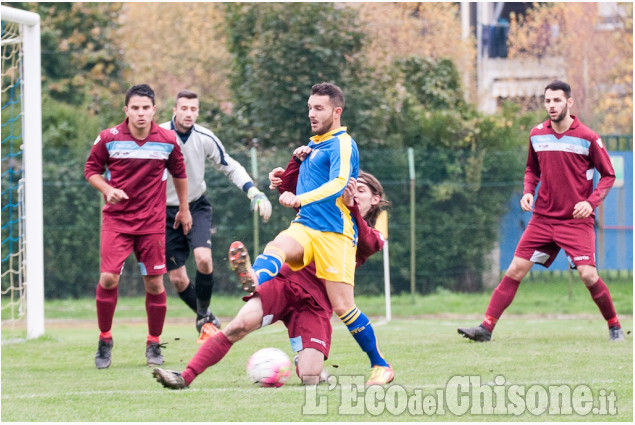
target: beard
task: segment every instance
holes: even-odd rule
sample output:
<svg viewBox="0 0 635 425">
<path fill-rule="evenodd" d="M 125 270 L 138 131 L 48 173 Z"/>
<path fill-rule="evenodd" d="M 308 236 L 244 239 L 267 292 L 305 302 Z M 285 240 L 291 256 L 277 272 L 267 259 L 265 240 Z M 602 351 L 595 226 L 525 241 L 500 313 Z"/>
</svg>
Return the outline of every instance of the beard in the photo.
<svg viewBox="0 0 635 425">
<path fill-rule="evenodd" d="M 316 130 L 314 130 L 314 134 L 317 135 L 322 135 L 328 132 L 331 128 L 333 124 L 333 118 L 332 118 L 328 121 L 324 122 L 321 126 L 316 128 Z"/>
<path fill-rule="evenodd" d="M 551 120 L 552 122 L 557 123 L 561 122 L 562 120 L 566 118 L 569 114 L 568 108 L 565 108 L 560 114 Z"/>
</svg>

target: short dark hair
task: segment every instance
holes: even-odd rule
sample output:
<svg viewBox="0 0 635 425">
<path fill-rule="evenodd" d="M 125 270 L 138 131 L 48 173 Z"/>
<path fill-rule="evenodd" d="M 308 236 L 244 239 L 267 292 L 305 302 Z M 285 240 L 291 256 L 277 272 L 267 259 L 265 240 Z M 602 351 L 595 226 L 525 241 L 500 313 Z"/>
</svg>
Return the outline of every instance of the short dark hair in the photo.
<svg viewBox="0 0 635 425">
<path fill-rule="evenodd" d="M 566 98 L 570 98 L 571 96 L 571 89 L 570 85 L 563 81 L 558 80 L 554 80 L 549 84 L 545 87 L 543 94 L 548 90 L 556 91 L 561 89 L 564 93 Z"/>
<path fill-rule="evenodd" d="M 135 85 L 129 88 L 126 93 L 125 101 L 125 105 L 127 106 L 131 97 L 136 96 L 147 97 L 151 99 L 153 105 L 155 105 L 155 94 L 152 88 L 147 84 L 142 84 L 138 85 Z"/>
<path fill-rule="evenodd" d="M 339 107 L 344 108 L 345 104 L 345 100 L 343 92 L 337 85 L 327 82 L 323 82 L 313 85 L 311 89 L 311 95 L 328 96 L 331 102 L 335 107 Z"/>
<path fill-rule="evenodd" d="M 197 99 L 198 97 L 197 93 L 189 90 L 183 90 L 179 92 L 178 92 L 175 99 L 175 106 L 176 104 L 180 98 L 193 99 Z"/>
</svg>

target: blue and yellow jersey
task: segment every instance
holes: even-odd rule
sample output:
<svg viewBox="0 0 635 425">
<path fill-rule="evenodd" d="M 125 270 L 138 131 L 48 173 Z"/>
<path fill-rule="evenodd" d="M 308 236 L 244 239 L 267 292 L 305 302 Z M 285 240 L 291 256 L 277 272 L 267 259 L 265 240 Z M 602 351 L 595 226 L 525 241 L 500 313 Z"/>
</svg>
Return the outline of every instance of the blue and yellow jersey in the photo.
<svg viewBox="0 0 635 425">
<path fill-rule="evenodd" d="M 356 143 L 346 131 L 346 127 L 340 127 L 323 135 L 313 136 L 308 146 L 314 150 L 302 163 L 300 167 L 296 193 L 301 203 L 301 208 L 294 221 L 316 230 L 343 234 L 357 240 L 357 228 L 349 210 L 344 204 L 341 197 L 351 177 L 357 178 L 359 171 L 359 153 Z"/>
</svg>

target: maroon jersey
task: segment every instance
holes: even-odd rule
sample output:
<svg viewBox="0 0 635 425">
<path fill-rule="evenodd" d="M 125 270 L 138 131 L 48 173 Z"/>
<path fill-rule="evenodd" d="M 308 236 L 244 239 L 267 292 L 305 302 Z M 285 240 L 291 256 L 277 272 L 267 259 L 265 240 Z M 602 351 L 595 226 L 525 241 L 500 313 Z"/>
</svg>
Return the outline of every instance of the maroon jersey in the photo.
<svg viewBox="0 0 635 425">
<path fill-rule="evenodd" d="M 177 142 L 174 131 L 164 129 L 152 122 L 149 136 L 142 141 L 135 139 L 128 128 L 128 120 L 116 126 L 102 131 L 96 139 L 85 166 L 85 179 L 96 174 L 100 175 L 106 172 L 106 179 L 110 185 L 125 192 L 129 198 L 116 204 L 106 204 L 103 209 L 103 229 L 130 234 L 149 234 L 165 232 L 166 197 L 166 184 L 168 171 L 174 178 L 186 178 L 185 164 L 181 150 Z"/>
<path fill-rule="evenodd" d="M 564 220 L 573 219 L 573 210 L 576 203 L 587 200 L 594 209 L 604 200 L 615 180 L 615 174 L 608 154 L 600 137 L 572 115 L 573 122 L 569 129 L 561 134 L 554 132 L 550 119 L 538 125 L 530 132 L 529 149 L 524 180 L 524 193 L 534 194 L 539 181 L 540 185 L 538 196 L 534 204 L 534 214 L 553 219 Z M 600 178 L 597 188 L 593 189 L 594 168 L 599 172 Z M 586 219 L 586 221 L 594 221 L 594 213 Z"/>
</svg>

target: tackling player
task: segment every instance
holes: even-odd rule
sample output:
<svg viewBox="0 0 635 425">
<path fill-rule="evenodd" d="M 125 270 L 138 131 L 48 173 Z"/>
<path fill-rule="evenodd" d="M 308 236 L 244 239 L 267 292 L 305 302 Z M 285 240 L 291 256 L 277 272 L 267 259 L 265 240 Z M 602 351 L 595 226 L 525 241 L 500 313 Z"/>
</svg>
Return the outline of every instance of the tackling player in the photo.
<svg viewBox="0 0 635 425">
<path fill-rule="evenodd" d="M 604 200 L 615 180 L 615 174 L 604 144 L 598 135 L 580 122 L 578 118 L 569 113 L 573 103 L 570 85 L 557 79 L 545 87 L 544 103 L 549 119 L 532 129 L 529 139 L 529 149 L 525 174 L 523 195 L 519 204 L 524 211 L 533 211 L 532 217 L 519 242 L 513 259 L 502 280 L 493 293 L 481 325 L 471 328 L 459 328 L 458 333 L 473 341 L 489 341 L 498 319 L 513 300 L 521 281 L 535 263 L 549 267 L 560 250 L 564 249 L 571 268 L 576 269 L 609 327 L 609 340 L 614 341 L 624 340 L 624 334 L 616 314 L 609 290 L 598 274 L 595 261 L 594 209 Z M 601 176 L 595 189 L 593 189 L 594 168 Z M 540 189 L 534 206 L 534 194 L 539 182 Z"/>
<path fill-rule="evenodd" d="M 167 188 L 166 252 L 168 276 L 181 298 L 196 314 L 196 328 L 200 335 L 198 342 L 201 343 L 220 328 L 220 322 L 212 313 L 209 308 L 214 285 L 211 241 L 212 207 L 206 195 L 205 168 L 206 160 L 211 161 L 215 168 L 227 176 L 235 186 L 243 190 L 251 201 L 251 209 L 258 211 L 265 222 L 271 216 L 272 206 L 267 198 L 256 186 L 244 167 L 229 155 L 221 142 L 211 130 L 196 124 L 199 113 L 199 99 L 195 92 L 185 90 L 178 93 L 176 97 L 172 120 L 160 125 L 164 128 L 175 130 L 179 139 L 185 162 L 188 179 L 188 201 L 193 220 L 192 230 L 186 235 L 174 229 L 174 220 L 179 208 L 179 201 L 172 178 L 168 178 Z M 193 254 L 197 269 L 194 284 L 189 279 L 185 265 L 191 250 Z"/>
<path fill-rule="evenodd" d="M 149 85 L 144 84 L 131 87 L 126 93 L 124 110 L 127 120 L 116 126 L 102 131 L 94 142 L 85 166 L 85 177 L 91 185 L 104 195 L 105 205 L 102 210 L 101 251 L 101 273 L 96 292 L 96 309 L 100 332 L 95 364 L 98 369 L 109 368 L 113 343 L 111 328 L 118 296 L 118 285 L 126 258 L 133 250 L 141 270 L 146 291 L 146 308 L 149 332 L 146 343 L 146 357 L 148 365 L 161 365 L 163 360 L 159 338 L 162 332 L 166 314 L 166 294 L 163 284 L 163 275 L 166 271 L 165 258 L 165 236 L 166 182 L 168 171 L 173 177 L 179 206 L 174 221 L 174 228 L 181 226 L 184 234 L 188 233 L 193 223 L 187 201 L 187 184 L 185 164 L 174 132 L 160 127 L 152 120 L 156 111 L 154 92 Z"/>
<path fill-rule="evenodd" d="M 296 372 L 304 384 L 316 384 L 327 377 L 323 369 L 324 358 L 328 358 L 331 338 L 331 326 L 330 321 L 333 311 L 323 282 L 315 276 L 315 264 L 312 262 L 301 270 L 293 271 L 285 264 L 279 274 L 265 285 L 258 286 L 254 293 L 245 298 L 247 302 L 232 321 L 221 331 L 204 343 L 182 373 L 156 368 L 153 375 L 163 386 L 173 389 L 186 388 L 201 373 L 209 367 L 219 362 L 228 352 L 234 343 L 253 331 L 282 319 L 287 329 L 292 348 L 297 354 Z M 366 196 L 370 188 L 360 181 L 356 186 L 352 180 L 343 195 L 346 204 L 359 224 L 359 247 L 356 260 L 358 268 L 371 255 L 383 247 L 383 238 L 379 232 L 368 225 L 376 220 L 381 205 L 388 204 L 383 198 L 383 190 L 380 184 L 374 185 L 373 196 Z M 275 179 L 280 182 L 279 191 L 284 192 L 285 188 L 295 186 L 294 173 L 293 169 L 296 165 L 292 159 L 284 175 L 276 174 Z M 367 180 L 377 181 L 373 176 L 362 172 L 359 177 L 368 176 Z"/>
</svg>

